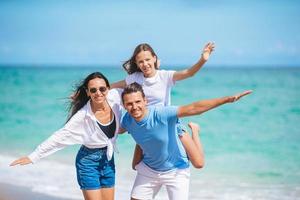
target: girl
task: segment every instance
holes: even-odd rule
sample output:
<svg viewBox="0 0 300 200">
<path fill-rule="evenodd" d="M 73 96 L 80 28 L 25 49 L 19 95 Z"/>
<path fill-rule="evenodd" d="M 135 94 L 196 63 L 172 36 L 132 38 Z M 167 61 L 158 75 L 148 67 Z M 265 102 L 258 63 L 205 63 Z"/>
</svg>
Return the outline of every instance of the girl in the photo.
<svg viewBox="0 0 300 200">
<path fill-rule="evenodd" d="M 127 85 L 136 82 L 142 85 L 144 91 L 148 101 L 148 105 L 170 105 L 170 94 L 171 88 L 175 83 L 177 81 L 183 80 L 192 76 L 199 71 L 209 58 L 210 55 L 214 49 L 215 45 L 211 41 L 205 45 L 205 46 L 198 62 L 189 68 L 180 71 L 164 70 L 159 70 L 158 58 L 156 54 L 150 45 L 145 43 L 137 46 L 134 51 L 130 59 L 123 63 L 123 67 L 129 74 L 126 79 L 112 84 L 112 88 L 123 88 Z"/>
<path fill-rule="evenodd" d="M 106 77 L 98 71 L 87 76 L 80 86 L 78 86 L 76 93 L 70 106 L 70 116 L 64 127 L 57 131 L 49 138 L 36 148 L 36 150 L 28 156 L 20 158 L 11 163 L 11 166 L 18 165 L 24 165 L 37 162 L 38 160 L 51 154 L 69 145 L 78 144 L 82 144 L 76 158 L 76 167 L 77 179 L 83 194 L 85 200 L 114 200 L 115 168 L 113 153 L 115 142 L 119 128 L 119 122 L 121 114 L 120 98 L 118 92 L 114 90 L 109 90 L 110 86 Z"/>
</svg>

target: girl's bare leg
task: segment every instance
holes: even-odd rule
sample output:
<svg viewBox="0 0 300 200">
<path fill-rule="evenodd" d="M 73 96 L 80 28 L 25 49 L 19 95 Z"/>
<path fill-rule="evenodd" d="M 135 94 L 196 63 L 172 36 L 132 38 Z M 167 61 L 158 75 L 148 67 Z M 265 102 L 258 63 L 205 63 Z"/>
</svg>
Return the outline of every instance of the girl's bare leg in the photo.
<svg viewBox="0 0 300 200">
<path fill-rule="evenodd" d="M 204 157 L 204 153 L 202 145 L 200 141 L 200 136 L 199 138 L 200 130 L 200 126 L 198 124 L 191 122 L 189 122 L 188 125 L 191 128 L 192 132 L 192 138 L 195 144 L 198 149 L 198 150 L 202 155 L 203 159 Z"/>
<path fill-rule="evenodd" d="M 200 139 L 199 135 L 200 131 L 200 128 L 198 124 L 191 122 L 188 124 L 191 129 L 192 133 L 192 137 L 190 136 L 188 132 L 184 132 L 180 138 L 181 141 L 192 164 L 195 168 L 202 168 L 204 165 L 204 154 L 202 145 Z"/>
</svg>

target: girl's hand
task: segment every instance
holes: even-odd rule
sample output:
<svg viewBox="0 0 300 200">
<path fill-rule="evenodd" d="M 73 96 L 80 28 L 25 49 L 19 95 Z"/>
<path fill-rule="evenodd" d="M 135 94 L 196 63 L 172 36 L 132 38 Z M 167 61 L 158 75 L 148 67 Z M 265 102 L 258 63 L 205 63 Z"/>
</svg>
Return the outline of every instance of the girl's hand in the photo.
<svg viewBox="0 0 300 200">
<path fill-rule="evenodd" d="M 25 165 L 30 164 L 33 162 L 27 157 L 22 157 L 14 161 L 10 164 L 10 166 L 21 165 Z"/>
<path fill-rule="evenodd" d="M 202 53 L 202 57 L 201 58 L 206 61 L 208 60 L 210 55 L 212 52 L 213 50 L 214 52 L 215 44 L 212 42 L 210 42 L 206 44 L 204 48 Z"/>
</svg>

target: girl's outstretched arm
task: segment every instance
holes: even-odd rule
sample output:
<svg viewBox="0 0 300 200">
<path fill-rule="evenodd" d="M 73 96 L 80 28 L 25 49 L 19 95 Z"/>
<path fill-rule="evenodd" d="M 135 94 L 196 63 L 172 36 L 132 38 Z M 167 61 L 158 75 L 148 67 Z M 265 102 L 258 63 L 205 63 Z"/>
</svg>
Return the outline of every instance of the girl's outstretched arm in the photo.
<svg viewBox="0 0 300 200">
<path fill-rule="evenodd" d="M 208 42 L 204 47 L 201 57 L 198 62 L 191 67 L 180 71 L 176 71 L 173 76 L 173 81 L 179 81 L 188 78 L 192 76 L 202 68 L 202 67 L 206 62 L 209 59 L 210 55 L 214 49 L 215 48 L 215 44 L 212 42 Z"/>
<path fill-rule="evenodd" d="M 124 80 L 120 80 L 122 81 L 115 82 L 110 85 L 111 90 L 112 89 L 115 88 L 122 88 L 122 89 L 126 87 L 126 81 Z"/>
<path fill-rule="evenodd" d="M 189 159 L 194 167 L 198 169 L 202 168 L 204 165 L 204 153 L 201 142 L 199 136 L 200 131 L 200 127 L 195 123 L 191 122 L 188 124 L 191 129 L 192 133 L 192 137 L 190 136 L 188 132 L 184 132 L 184 133 L 180 138 L 181 141 L 189 158 Z"/>
</svg>

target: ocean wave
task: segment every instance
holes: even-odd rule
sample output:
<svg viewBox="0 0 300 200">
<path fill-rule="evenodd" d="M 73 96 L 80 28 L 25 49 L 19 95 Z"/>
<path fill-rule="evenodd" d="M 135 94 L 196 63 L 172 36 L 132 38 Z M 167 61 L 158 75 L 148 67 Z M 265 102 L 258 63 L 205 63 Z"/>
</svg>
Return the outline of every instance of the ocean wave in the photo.
<svg viewBox="0 0 300 200">
<path fill-rule="evenodd" d="M 15 185 L 28 187 L 34 192 L 50 195 L 62 198 L 82 199 L 82 195 L 76 180 L 76 172 L 74 164 L 62 163 L 55 160 L 45 159 L 35 164 L 23 166 L 9 167 L 9 163 L 16 159 L 15 157 L 0 155 L 1 177 L 1 182 Z M 190 190 L 190 200 L 207 199 L 233 200 L 237 199 L 242 200 L 249 200 L 253 199 L 260 200 L 266 199 L 283 200 L 300 200 L 300 185 L 295 184 L 289 185 L 282 183 L 265 184 L 249 182 L 245 180 L 241 181 L 231 180 L 227 178 L 223 177 L 210 176 L 210 174 L 203 174 L 199 176 L 199 170 L 192 170 Z M 117 175 L 115 191 L 116 190 L 115 199 L 118 200 L 130 199 L 130 192 L 135 176 L 135 172 L 129 168 L 128 159 L 126 162 L 117 160 Z M 166 190 L 163 187 L 156 199 L 159 200 L 163 200 L 168 199 Z"/>
</svg>

